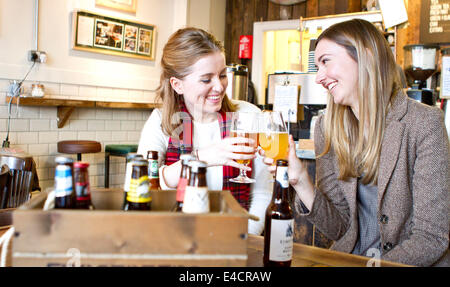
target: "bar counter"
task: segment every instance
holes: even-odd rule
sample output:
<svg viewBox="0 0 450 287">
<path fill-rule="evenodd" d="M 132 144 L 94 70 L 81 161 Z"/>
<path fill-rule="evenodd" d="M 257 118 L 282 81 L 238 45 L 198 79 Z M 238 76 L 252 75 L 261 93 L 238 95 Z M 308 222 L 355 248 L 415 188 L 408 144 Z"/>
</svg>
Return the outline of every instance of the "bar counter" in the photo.
<svg viewBox="0 0 450 287">
<path fill-rule="evenodd" d="M 344 253 L 328 249 L 320 248 L 298 243 L 294 243 L 293 256 L 291 267 L 362 267 L 375 266 L 373 258 Z M 248 258 L 247 265 L 249 267 L 263 267 L 264 236 L 249 235 L 247 249 Z M 407 265 L 388 261 L 380 260 L 379 263 L 379 267 L 407 267 Z"/>
</svg>

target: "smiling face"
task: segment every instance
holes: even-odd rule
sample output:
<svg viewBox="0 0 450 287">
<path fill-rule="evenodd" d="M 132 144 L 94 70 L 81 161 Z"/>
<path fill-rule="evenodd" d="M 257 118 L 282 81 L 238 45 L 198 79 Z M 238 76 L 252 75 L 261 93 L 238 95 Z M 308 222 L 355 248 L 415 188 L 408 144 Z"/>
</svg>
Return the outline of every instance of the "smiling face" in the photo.
<svg viewBox="0 0 450 287">
<path fill-rule="evenodd" d="M 219 52 L 215 52 L 201 58 L 191 66 L 189 74 L 182 79 L 178 79 L 173 77 L 170 80 L 172 87 L 178 94 L 183 96 L 186 107 L 196 121 L 209 121 L 217 118 L 216 113 L 222 108 L 222 101 L 225 95 L 226 88 L 228 83 L 226 70 L 225 57 L 223 53 Z"/>
<path fill-rule="evenodd" d="M 358 98 L 357 94 L 358 88 L 358 63 L 351 57 L 343 46 L 339 45 L 334 42 L 324 38 L 317 44 L 315 52 L 315 62 L 318 68 L 318 71 L 316 77 L 316 83 L 320 84 L 327 89 L 332 97 L 335 104 L 351 106 L 354 112 L 358 110 Z"/>
</svg>

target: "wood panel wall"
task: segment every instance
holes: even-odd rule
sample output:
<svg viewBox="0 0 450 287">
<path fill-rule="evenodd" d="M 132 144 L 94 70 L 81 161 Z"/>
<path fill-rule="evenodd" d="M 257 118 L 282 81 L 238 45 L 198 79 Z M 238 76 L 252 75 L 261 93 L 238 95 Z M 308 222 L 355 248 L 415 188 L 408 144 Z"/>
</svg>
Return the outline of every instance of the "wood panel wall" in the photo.
<svg viewBox="0 0 450 287">
<path fill-rule="evenodd" d="M 251 60 L 247 61 L 242 61 L 238 58 L 239 38 L 240 35 L 253 35 L 253 22 L 284 20 L 322 16 L 365 11 L 368 0 L 308 0 L 298 4 L 286 6 L 274 4 L 268 0 L 226 0 L 226 19 L 225 44 L 227 63 L 242 63 L 248 65 L 251 70 Z M 409 20 L 406 24 L 400 25 L 397 29 L 397 39 L 396 58 L 399 65 L 402 66 L 403 62 L 403 46 L 410 44 L 415 44 L 419 43 L 419 33 L 421 2 L 416 0 L 412 1 L 405 0 Z"/>
<path fill-rule="evenodd" d="M 226 18 L 225 45 L 227 59 L 227 63 L 243 63 L 238 57 L 239 36 L 244 35 L 253 35 L 253 23 L 265 21 L 287 20 L 320 16 L 357 12 L 362 11 L 362 7 L 365 7 L 366 0 L 307 0 L 301 3 L 293 5 L 281 5 L 275 4 L 267 0 L 226 0 Z M 251 61 L 243 62 L 251 68 Z"/>
<path fill-rule="evenodd" d="M 405 1 L 408 17 L 408 22 L 399 26 L 397 29 L 396 50 L 396 62 L 403 68 L 404 57 L 403 46 L 410 44 L 419 44 L 420 30 L 420 21 L 421 5 L 421 1 Z"/>
</svg>

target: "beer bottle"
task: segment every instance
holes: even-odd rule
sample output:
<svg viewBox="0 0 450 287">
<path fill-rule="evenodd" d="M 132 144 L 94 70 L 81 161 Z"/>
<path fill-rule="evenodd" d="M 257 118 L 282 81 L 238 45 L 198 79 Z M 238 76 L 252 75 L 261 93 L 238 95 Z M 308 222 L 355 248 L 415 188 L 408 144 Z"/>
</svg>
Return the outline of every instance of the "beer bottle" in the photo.
<svg viewBox="0 0 450 287">
<path fill-rule="evenodd" d="M 125 209 L 125 206 L 127 202 L 126 200 L 127 198 L 127 192 L 129 191 L 131 178 L 132 172 L 132 161 L 137 158 L 142 158 L 144 157 L 140 154 L 134 153 L 128 153 L 126 156 L 126 168 L 124 186 L 124 194 L 123 209 Z"/>
<path fill-rule="evenodd" d="M 184 200 L 182 210 L 185 213 L 207 213 L 210 211 L 209 196 L 206 181 L 206 168 L 207 166 L 205 162 L 193 160 L 188 163 L 190 176 L 189 183 L 186 187 L 185 192 Z"/>
<path fill-rule="evenodd" d="M 189 168 L 188 163 L 195 158 L 190 154 L 184 154 L 180 156 L 181 164 L 182 164 L 179 181 L 177 187 L 176 198 L 176 202 L 173 208 L 172 207 L 172 211 L 177 212 L 181 212 L 182 210 L 184 200 L 185 190 L 189 180 Z"/>
<path fill-rule="evenodd" d="M 124 210 L 151 210 L 151 201 L 152 199 L 150 194 L 148 174 L 148 161 L 144 159 L 139 159 L 139 158 L 132 161 L 132 174 L 130 182 L 130 188 L 127 194 L 127 202 Z"/>
<path fill-rule="evenodd" d="M 75 188 L 76 194 L 76 198 L 75 209 L 89 209 L 93 211 L 94 207 L 91 201 L 91 194 L 90 189 L 89 176 L 88 171 L 89 163 L 85 162 L 75 162 L 74 165 Z"/>
<path fill-rule="evenodd" d="M 150 189 L 153 190 L 159 190 L 160 188 L 159 178 L 158 157 L 158 152 L 156 151 L 150 151 L 150 149 L 147 153 L 147 159 L 149 163 L 149 175 Z"/>
<path fill-rule="evenodd" d="M 65 157 L 59 156 L 55 158 L 56 165 L 55 172 L 55 208 L 64 209 L 70 209 L 75 208 L 76 197 L 75 188 L 74 176 L 73 159 Z"/>
<path fill-rule="evenodd" d="M 266 211 L 264 235 L 264 251 L 263 262 L 265 267 L 277 266 L 282 267 L 290 267 L 292 259 L 294 224 L 293 213 L 289 203 L 288 161 L 281 159 L 277 160 L 276 174 L 276 178 L 274 183 L 272 200 Z"/>
</svg>

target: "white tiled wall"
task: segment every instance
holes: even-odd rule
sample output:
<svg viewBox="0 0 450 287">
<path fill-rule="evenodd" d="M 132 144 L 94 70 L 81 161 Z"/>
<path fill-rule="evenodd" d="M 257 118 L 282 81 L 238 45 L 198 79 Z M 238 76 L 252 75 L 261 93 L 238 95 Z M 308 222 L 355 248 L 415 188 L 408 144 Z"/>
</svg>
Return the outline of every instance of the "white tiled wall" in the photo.
<svg viewBox="0 0 450 287">
<path fill-rule="evenodd" d="M 71 115 L 63 128 L 58 128 L 56 120 L 57 116 L 57 107 L 37 107 L 12 105 L 12 111 L 9 140 L 12 147 L 22 149 L 33 157 L 36 163 L 40 186 L 44 190 L 54 185 L 54 158 L 61 154 L 57 152 L 57 142 L 63 140 L 95 140 L 100 142 L 102 146 L 102 152 L 94 154 L 84 154 L 82 160 L 90 163 L 89 171 L 91 187 L 104 187 L 104 149 L 106 144 L 138 144 L 142 127 L 150 114 L 151 110 L 92 108 L 76 108 Z M 119 89 L 90 86 L 83 86 L 41 82 L 44 86 L 46 97 L 106 101 L 142 102 L 147 103 L 154 101 L 154 95 L 151 91 Z M 6 101 L 7 89 L 10 83 L 10 79 L 0 79 L 0 141 L 2 142 L 6 137 L 8 114 L 8 105 Z M 110 187 L 122 187 L 124 182 L 125 162 L 124 157 L 111 157 L 110 170 Z M 25 93 L 30 93 L 32 82 L 24 82 Z M 65 155 L 70 156 L 76 160 L 76 155 Z"/>
</svg>

